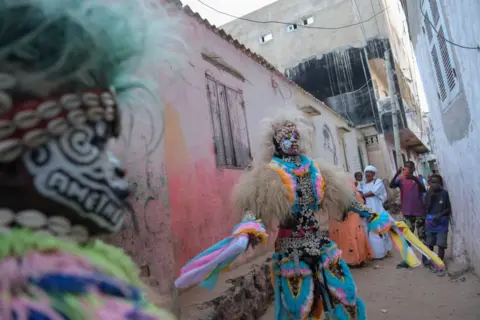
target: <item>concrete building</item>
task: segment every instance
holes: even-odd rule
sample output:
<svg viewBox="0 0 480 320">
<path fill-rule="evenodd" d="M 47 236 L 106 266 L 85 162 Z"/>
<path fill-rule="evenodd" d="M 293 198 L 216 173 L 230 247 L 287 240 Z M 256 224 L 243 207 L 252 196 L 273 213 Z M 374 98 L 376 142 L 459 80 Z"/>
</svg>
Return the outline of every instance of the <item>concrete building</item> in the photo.
<svg viewBox="0 0 480 320">
<path fill-rule="evenodd" d="M 480 110 L 477 103 L 480 101 L 479 78 L 480 61 L 479 46 L 480 41 L 478 13 L 480 9 L 480 2 L 473 0 L 458 1 L 448 0 L 432 0 L 426 1 L 402 0 L 403 8 L 407 15 L 410 38 L 415 51 L 429 107 L 434 139 L 434 148 L 440 173 L 444 178 L 450 193 L 453 209 L 453 255 L 455 260 L 462 263 L 471 262 L 471 266 L 480 270 L 480 219 L 477 213 L 480 203 L 480 173 L 476 165 L 480 156 L 479 132 Z"/>
<path fill-rule="evenodd" d="M 394 158 L 390 97 L 397 96 L 400 110 L 401 144 L 405 159 L 416 160 L 418 155 L 428 151 L 422 133 L 421 99 L 418 98 L 417 78 L 411 75 L 418 73 L 414 61 L 413 49 L 405 50 L 402 46 L 405 36 L 408 41 L 408 34 L 401 28 L 406 24 L 404 15 L 402 21 L 397 12 L 401 7 L 400 2 L 361 0 L 302 0 L 296 1 L 280 0 L 243 17 L 252 21 L 276 21 L 271 23 L 258 23 L 237 19 L 223 26 L 227 32 L 270 61 L 290 78 L 357 126 L 373 128 L 375 133 L 369 132 L 374 140 L 380 139 L 383 162 L 378 164 L 380 176 L 389 177 L 397 170 Z M 394 87 L 395 92 L 389 93 L 384 59 L 385 52 L 389 52 L 395 64 Z M 378 150 L 373 150 L 368 158 L 378 160 Z"/>
<path fill-rule="evenodd" d="M 361 162 L 356 141 L 364 139 L 349 123 L 320 101 L 301 89 L 263 58 L 252 52 L 222 30 L 218 29 L 177 1 L 172 1 L 174 6 L 169 11 L 180 20 L 174 34 L 189 46 L 186 50 L 181 44 L 164 44 L 183 62 L 179 66 L 159 59 L 158 64 L 145 70 L 155 76 L 164 107 L 163 118 L 156 118 L 137 105 L 132 123 L 125 123 L 125 136 L 119 141 L 117 148 L 127 166 L 132 190 L 132 204 L 134 209 L 124 231 L 107 239 L 126 250 L 140 266 L 142 276 L 160 295 L 164 305 L 175 305 L 173 282 L 182 266 L 197 254 L 230 234 L 238 218 L 232 212 L 230 201 L 231 189 L 257 151 L 262 119 L 273 114 L 283 107 L 298 107 L 310 116 L 318 137 L 316 155 L 321 155 L 325 160 L 351 171 L 361 170 Z M 245 261 L 265 252 L 272 247 L 260 247 L 244 256 Z M 276 238 L 272 234 L 271 243 Z"/>
</svg>

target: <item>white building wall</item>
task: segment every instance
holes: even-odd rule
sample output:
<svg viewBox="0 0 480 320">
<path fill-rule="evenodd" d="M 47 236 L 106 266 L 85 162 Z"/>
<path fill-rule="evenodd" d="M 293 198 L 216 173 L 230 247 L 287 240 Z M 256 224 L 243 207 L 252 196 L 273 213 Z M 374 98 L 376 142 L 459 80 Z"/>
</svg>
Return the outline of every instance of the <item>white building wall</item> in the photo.
<svg viewBox="0 0 480 320">
<path fill-rule="evenodd" d="M 409 27 L 430 111 L 436 154 L 440 173 L 444 178 L 447 187 L 450 193 L 453 206 L 454 228 L 454 238 L 453 248 L 454 258 L 459 262 L 467 262 L 469 258 L 475 269 L 480 270 L 480 216 L 478 212 L 480 205 L 480 172 L 478 168 L 478 162 L 480 158 L 480 147 L 479 136 L 480 109 L 479 104 L 480 98 L 480 54 L 478 50 L 463 49 L 455 46 L 451 46 L 454 57 L 455 69 L 460 85 L 460 92 L 446 108 L 441 107 L 434 70 L 426 37 L 422 29 L 423 16 L 421 15 L 418 0 L 408 0 L 407 4 Z M 480 9 L 480 2 L 476 0 L 439 0 L 447 28 L 446 38 L 464 46 L 478 46 L 480 42 L 480 20 L 478 16 Z M 467 258 L 462 254 L 465 248 L 467 253 Z"/>
</svg>

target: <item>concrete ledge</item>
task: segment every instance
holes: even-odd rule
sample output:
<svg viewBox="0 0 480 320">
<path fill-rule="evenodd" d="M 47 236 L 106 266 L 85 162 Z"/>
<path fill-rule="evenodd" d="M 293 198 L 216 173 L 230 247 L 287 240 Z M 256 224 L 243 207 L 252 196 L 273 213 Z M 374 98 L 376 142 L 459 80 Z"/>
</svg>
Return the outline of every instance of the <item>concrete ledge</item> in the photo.
<svg viewBox="0 0 480 320">
<path fill-rule="evenodd" d="M 260 318 L 266 311 L 273 301 L 273 290 L 270 277 L 270 253 L 268 257 L 263 256 L 247 264 L 222 275 L 216 288 L 210 292 L 205 289 L 198 287 L 192 289 L 180 296 L 181 304 L 181 320 L 252 320 Z"/>
</svg>

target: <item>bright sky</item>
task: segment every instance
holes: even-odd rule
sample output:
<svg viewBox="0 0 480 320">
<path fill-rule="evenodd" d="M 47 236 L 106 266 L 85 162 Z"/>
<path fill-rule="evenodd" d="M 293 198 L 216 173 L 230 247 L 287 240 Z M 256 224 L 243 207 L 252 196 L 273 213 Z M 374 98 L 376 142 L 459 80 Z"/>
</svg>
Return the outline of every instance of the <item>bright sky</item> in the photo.
<svg viewBox="0 0 480 320">
<path fill-rule="evenodd" d="M 258 9 L 274 2 L 277 0 L 201 0 L 206 4 L 220 11 L 236 16 L 242 16 Z M 220 26 L 234 19 L 233 18 L 216 12 L 200 3 L 198 0 L 180 0 L 185 5 L 189 5 L 192 10 L 199 13 L 204 18 L 208 19 L 213 25 Z"/>
</svg>

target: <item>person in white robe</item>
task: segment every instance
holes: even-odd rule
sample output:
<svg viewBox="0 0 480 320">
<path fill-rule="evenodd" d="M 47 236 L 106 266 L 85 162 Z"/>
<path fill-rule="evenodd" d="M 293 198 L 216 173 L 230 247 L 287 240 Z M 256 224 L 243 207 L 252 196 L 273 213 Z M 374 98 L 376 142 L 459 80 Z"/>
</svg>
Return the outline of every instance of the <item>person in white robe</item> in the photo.
<svg viewBox="0 0 480 320">
<path fill-rule="evenodd" d="M 376 167 L 369 165 L 364 170 L 365 181 L 360 186 L 360 191 L 365 200 L 365 204 L 371 209 L 376 212 L 380 212 L 385 211 L 383 204 L 387 199 L 387 194 L 385 186 L 381 179 L 376 178 L 376 174 L 377 170 Z M 392 249 L 392 240 L 388 234 L 381 236 L 367 231 L 370 245 L 374 254 L 374 258 L 378 259 L 382 259 L 386 257 Z M 366 227 L 366 222 L 364 224 Z"/>
</svg>

